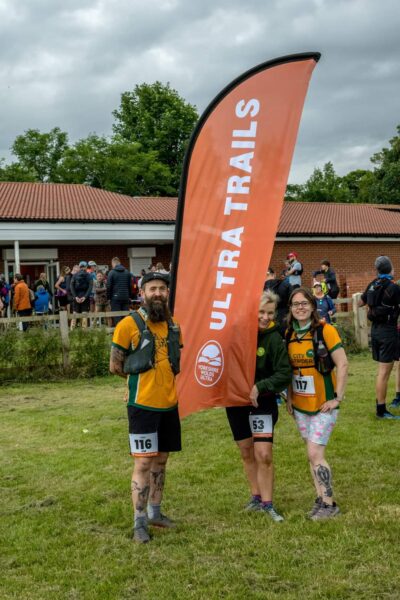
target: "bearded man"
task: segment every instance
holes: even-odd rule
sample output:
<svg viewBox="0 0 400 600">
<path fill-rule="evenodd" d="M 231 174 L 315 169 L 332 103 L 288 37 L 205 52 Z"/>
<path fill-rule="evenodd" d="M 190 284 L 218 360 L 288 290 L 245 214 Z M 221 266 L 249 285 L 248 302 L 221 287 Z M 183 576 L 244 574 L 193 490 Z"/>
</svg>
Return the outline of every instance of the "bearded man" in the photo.
<svg viewBox="0 0 400 600">
<path fill-rule="evenodd" d="M 127 390 L 126 394 L 129 426 L 129 437 L 131 454 L 134 458 L 134 467 L 132 477 L 132 500 L 134 511 L 134 530 L 133 537 L 136 542 L 145 543 L 150 541 L 149 525 L 167 528 L 175 527 L 175 523 L 160 511 L 165 479 L 165 471 L 169 452 L 181 451 L 181 432 L 178 410 L 175 378 L 179 370 L 180 351 L 182 343 L 179 325 L 171 316 L 168 308 L 169 284 L 169 275 L 157 272 L 149 272 L 142 278 L 140 294 L 143 300 L 143 306 L 120 321 L 114 330 L 110 360 L 110 372 L 127 379 Z"/>
</svg>

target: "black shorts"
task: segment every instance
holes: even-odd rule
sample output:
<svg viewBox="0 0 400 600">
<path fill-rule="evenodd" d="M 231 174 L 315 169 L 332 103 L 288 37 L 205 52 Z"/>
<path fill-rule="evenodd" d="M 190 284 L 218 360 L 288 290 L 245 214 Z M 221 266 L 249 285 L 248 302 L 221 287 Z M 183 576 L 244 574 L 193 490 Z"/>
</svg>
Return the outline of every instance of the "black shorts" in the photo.
<svg viewBox="0 0 400 600">
<path fill-rule="evenodd" d="M 226 407 L 226 413 L 233 436 L 233 438 L 236 442 L 253 437 L 255 442 L 273 442 L 273 430 L 278 420 L 278 408 L 276 404 L 273 408 L 264 408 L 260 407 L 256 408 L 252 406 L 244 406 Z M 264 435 L 259 434 L 254 432 L 250 425 L 250 415 L 271 415 L 272 419 L 272 433 Z"/>
<path fill-rule="evenodd" d="M 62 296 L 57 296 L 58 303 L 60 307 L 66 307 L 69 303 L 70 305 L 70 300 L 67 294 Z"/>
<path fill-rule="evenodd" d="M 135 456 L 153 456 L 160 452 L 175 452 L 181 450 L 181 429 L 178 408 L 166 411 L 148 410 L 133 406 L 127 406 L 128 416 L 131 454 Z M 145 434 L 150 434 L 147 439 Z M 132 438 L 132 434 L 138 436 Z"/>
<path fill-rule="evenodd" d="M 84 302 L 80 303 L 79 303 L 74 300 L 73 303 L 73 312 L 77 314 L 83 314 L 81 313 L 89 312 L 90 309 L 90 305 L 89 298 L 86 298 Z"/>
<path fill-rule="evenodd" d="M 399 360 L 399 335 L 396 326 L 380 325 L 382 326 L 373 326 L 371 330 L 371 343 L 373 360 L 382 363 L 390 363 Z"/>
</svg>

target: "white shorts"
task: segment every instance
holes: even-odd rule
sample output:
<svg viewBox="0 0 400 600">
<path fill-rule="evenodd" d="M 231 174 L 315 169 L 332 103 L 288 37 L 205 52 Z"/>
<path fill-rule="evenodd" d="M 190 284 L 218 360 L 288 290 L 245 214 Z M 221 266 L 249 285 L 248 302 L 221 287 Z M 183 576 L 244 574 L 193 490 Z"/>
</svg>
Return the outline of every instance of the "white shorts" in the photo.
<svg viewBox="0 0 400 600">
<path fill-rule="evenodd" d="M 320 412 L 314 415 L 305 414 L 294 409 L 294 417 L 300 434 L 304 440 L 308 440 L 314 443 L 326 446 L 337 420 L 338 413 L 337 409 L 324 413 Z"/>
</svg>

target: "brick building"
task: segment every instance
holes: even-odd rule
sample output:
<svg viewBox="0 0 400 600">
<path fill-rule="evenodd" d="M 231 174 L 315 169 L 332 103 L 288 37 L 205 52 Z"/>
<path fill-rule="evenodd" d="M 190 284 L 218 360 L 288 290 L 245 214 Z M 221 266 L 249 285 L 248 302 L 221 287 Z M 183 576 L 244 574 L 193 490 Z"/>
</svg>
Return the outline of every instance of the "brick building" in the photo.
<svg viewBox="0 0 400 600">
<path fill-rule="evenodd" d="M 177 200 L 173 198 L 139 198 L 121 195 L 81 185 L 0 182 L 0 247 L 2 252 L 0 270 L 10 277 L 12 273 L 20 271 L 29 283 L 37 278 L 41 272 L 46 272 L 51 285 L 55 282 L 61 268 L 65 265 L 72 266 L 82 260 L 94 260 L 100 266 L 109 266 L 113 257 L 118 256 L 123 264 L 136 274 L 153 263 L 162 262 L 168 267 L 172 251 Z"/>
<path fill-rule="evenodd" d="M 328 259 L 337 274 L 341 289 L 341 296 L 348 296 L 359 291 L 363 291 L 370 280 L 375 276 L 374 265 L 375 258 L 384 253 L 392 259 L 396 275 L 400 278 L 400 207 L 384 205 L 323 203 L 285 203 L 281 217 L 271 263 L 277 271 L 284 267 L 283 263 L 288 251 L 295 251 L 304 266 L 303 284 L 311 285 L 313 271 L 318 269 L 321 260 Z"/>
<path fill-rule="evenodd" d="M 42 271 L 47 271 L 49 280 L 53 283 L 62 266 L 75 264 L 82 260 L 95 260 L 98 265 L 109 266 L 112 256 L 118 256 L 123 264 L 136 274 L 153 263 L 162 262 L 167 266 L 172 255 L 177 198 L 142 198 L 125 196 L 81 185 L 0 182 L 0 271 L 10 275 L 19 269 L 29 281 L 37 278 Z M 337 273 L 343 296 L 362 290 L 374 275 L 373 262 L 380 253 L 391 256 L 396 272 L 400 275 L 400 208 L 394 206 L 324 203 L 285 203 L 276 238 L 271 264 L 277 272 L 284 268 L 284 261 L 288 252 L 295 250 L 304 266 L 303 283 L 311 284 L 312 272 L 318 268 L 322 259 L 328 258 Z"/>
</svg>

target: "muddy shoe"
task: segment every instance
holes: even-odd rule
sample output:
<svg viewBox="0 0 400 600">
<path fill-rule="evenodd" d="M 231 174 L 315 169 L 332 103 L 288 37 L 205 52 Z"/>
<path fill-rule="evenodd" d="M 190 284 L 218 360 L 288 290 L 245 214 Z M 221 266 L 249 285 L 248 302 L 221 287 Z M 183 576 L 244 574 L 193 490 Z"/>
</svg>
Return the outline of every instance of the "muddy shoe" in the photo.
<svg viewBox="0 0 400 600">
<path fill-rule="evenodd" d="M 261 501 L 256 498 L 252 497 L 248 503 L 244 506 L 243 510 L 247 512 L 261 511 Z"/>
<path fill-rule="evenodd" d="M 329 505 L 323 502 L 317 512 L 310 518 L 315 521 L 318 520 L 324 520 L 329 519 L 335 517 L 340 514 L 340 509 L 334 502 L 333 505 Z"/>
<path fill-rule="evenodd" d="M 147 520 L 144 518 L 139 518 L 135 522 L 133 533 L 133 540 L 138 543 L 148 543 L 151 539 L 148 531 Z"/>
<path fill-rule="evenodd" d="M 311 519 L 318 511 L 322 505 L 323 503 L 322 499 L 323 498 L 319 497 L 315 499 L 312 509 L 308 512 L 307 517 Z"/>
<path fill-rule="evenodd" d="M 165 515 L 161 513 L 160 512 L 160 516 L 157 518 L 149 518 L 148 520 L 148 524 L 156 527 L 165 528 L 174 528 L 176 527 L 176 523 L 171 520 Z"/>
<path fill-rule="evenodd" d="M 277 510 L 272 506 L 261 506 L 261 512 L 268 514 L 271 519 L 275 522 L 283 522 L 284 520 L 283 516 L 279 514 Z"/>
</svg>

